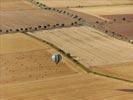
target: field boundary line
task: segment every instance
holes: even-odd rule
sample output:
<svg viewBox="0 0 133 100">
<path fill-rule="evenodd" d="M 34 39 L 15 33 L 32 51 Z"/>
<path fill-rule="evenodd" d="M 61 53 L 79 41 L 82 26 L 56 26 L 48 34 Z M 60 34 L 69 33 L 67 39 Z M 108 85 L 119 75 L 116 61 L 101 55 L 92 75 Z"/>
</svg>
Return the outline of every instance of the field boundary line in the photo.
<svg viewBox="0 0 133 100">
<path fill-rule="evenodd" d="M 132 6 L 133 4 L 133 3 L 129 3 L 127 4 L 114 4 L 110 5 L 112 4 L 99 5 L 92 5 L 88 6 L 90 5 L 86 6 L 82 6 L 78 5 L 80 6 L 76 6 L 72 7 L 74 6 L 70 7 L 59 7 L 60 8 L 84 8 L 97 7 L 109 7 L 122 6 L 129 6 L 127 5 Z M 58 8 L 58 7 L 57 7 L 57 8 Z"/>
<path fill-rule="evenodd" d="M 35 36 L 31 35 L 27 33 L 23 33 L 26 34 L 28 36 L 29 36 L 40 41 L 49 45 L 55 49 L 63 55 L 76 64 L 88 73 L 90 73 L 101 76 L 114 79 L 123 81 L 131 83 L 133 83 L 133 81 L 131 80 L 129 80 L 121 78 L 115 76 L 109 75 L 102 73 L 101 73 L 97 71 L 92 70 L 88 68 L 81 63 L 77 60 L 73 58 L 70 54 L 65 52 L 65 51 L 60 49 L 60 48 L 49 42 L 43 39 L 41 39 Z"/>
</svg>

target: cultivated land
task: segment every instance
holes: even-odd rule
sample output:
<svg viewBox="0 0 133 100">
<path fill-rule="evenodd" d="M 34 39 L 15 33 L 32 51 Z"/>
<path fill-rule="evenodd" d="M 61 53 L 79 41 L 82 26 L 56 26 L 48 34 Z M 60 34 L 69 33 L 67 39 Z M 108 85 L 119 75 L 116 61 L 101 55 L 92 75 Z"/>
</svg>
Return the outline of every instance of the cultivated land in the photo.
<svg viewBox="0 0 133 100">
<path fill-rule="evenodd" d="M 86 26 L 81 26 L 83 27 L 75 27 L 59 29 L 45 31 L 35 32 L 32 34 L 30 35 L 33 35 L 37 37 L 45 40 L 57 46 L 66 52 L 72 54 L 72 56 L 73 56 L 84 65 L 89 68 L 93 67 L 94 66 L 103 66 L 110 69 L 111 68 L 107 66 L 118 64 L 129 63 L 133 62 L 133 56 L 132 54 L 133 48 L 132 44 L 127 43 L 123 41 L 115 39 L 105 34 L 95 30 L 91 28 Z M 128 66 L 124 66 L 127 71 L 125 71 L 121 73 L 122 67 L 121 68 L 121 69 L 117 67 L 114 68 L 114 70 L 110 70 L 110 72 L 115 72 L 117 69 L 118 68 L 120 71 L 118 71 L 118 74 L 126 74 L 123 76 L 127 75 L 126 79 L 132 79 L 133 79 L 133 75 L 131 74 L 133 69 L 133 68 L 129 66 L 127 65 Z M 128 77 L 127 73 L 128 75 L 129 73 L 129 78 Z M 131 66 L 133 66 L 132 63 Z M 127 68 L 129 67 L 129 69 Z M 99 68 L 100 70 L 100 67 Z"/>
<path fill-rule="evenodd" d="M 68 58 L 63 57 L 63 61 L 58 65 L 55 65 L 50 59 L 52 53 L 56 52 L 56 51 L 46 44 L 43 43 L 28 36 L 21 33 L 16 33 L 12 34 L 8 34 L 2 35 L 0 37 L 2 49 L 0 52 L 0 69 L 1 73 L 0 82 L 0 99 L 5 100 L 60 100 L 83 100 L 93 99 L 102 100 L 107 98 L 111 100 L 115 99 L 119 100 L 128 98 L 129 100 L 132 99 L 132 88 L 133 84 L 108 78 L 95 75 L 90 73 L 90 74 L 85 72 L 80 68 L 67 59 Z"/>
<path fill-rule="evenodd" d="M 67 60 L 63 60 L 59 65 L 54 64 L 51 60 L 51 58 L 52 54 L 56 52 L 56 51 L 47 45 L 44 44 L 21 33 L 15 33 L 13 34 L 1 35 L 0 38 L 0 61 L 0 69 L 1 74 L 0 79 L 0 84 L 12 83 L 17 82 L 22 82 L 34 80 L 44 79 L 51 77 L 63 76 L 65 75 L 74 74 L 78 71 L 74 70 L 75 66 L 74 64 Z M 69 67 L 73 65 L 73 69 Z"/>
<path fill-rule="evenodd" d="M 35 6 L 27 1 L 23 0 L 16 0 L 12 1 L 8 0 L 3 0 L 1 1 L 0 2 L 0 23 L 1 21 L 0 28 L 0 32 L 14 32 L 19 30 L 21 31 L 25 30 L 25 28 L 27 28 L 26 30 L 32 30 L 32 32 L 36 28 L 44 29 L 49 23 L 51 25 L 47 28 L 50 28 L 54 26 L 52 25 L 61 24 L 70 25 L 71 23 L 71 22 L 75 21 L 75 20 L 69 17 L 56 13 L 55 13 L 51 11 L 46 10 L 42 10 L 41 8 Z M 37 27 L 40 26 L 42 27 Z M 18 30 L 16 30 L 17 28 Z"/>
<path fill-rule="evenodd" d="M 70 9 L 80 12 L 87 13 L 85 14 L 99 15 L 99 16 L 102 15 L 112 15 L 127 14 L 133 14 L 132 9 L 133 11 L 133 5 L 121 5 L 115 6 L 111 5 L 113 6 L 100 6 L 90 7 L 76 8 L 70 8 Z"/>
<path fill-rule="evenodd" d="M 133 30 L 132 25 L 133 27 L 133 12 L 132 14 L 133 9 L 133 5 L 121 5 L 117 6 L 106 6 L 94 7 L 78 8 L 72 8 L 71 10 L 77 11 L 88 15 L 88 18 L 86 19 L 88 24 L 95 26 L 95 28 L 96 28 L 104 32 L 108 33 L 112 33 L 116 35 L 120 35 L 120 38 L 126 37 L 129 40 L 133 40 L 133 33 L 132 35 Z M 104 21 L 107 20 L 107 22 Z M 92 22 L 94 23 L 89 23 Z M 92 17 L 93 15 L 93 19 Z"/>
<path fill-rule="evenodd" d="M 20 31 L 24 32 L 48 29 L 50 29 L 46 31 L 30 32 L 27 35 L 23 33 L 19 33 L 1 34 L 0 37 L 0 100 L 133 100 L 133 84 L 128 81 L 122 81 L 114 79 L 113 78 L 114 77 L 132 81 L 133 83 L 133 45 L 128 43 L 111 37 L 105 34 L 106 33 L 108 34 L 113 33 L 112 37 L 113 36 L 119 34 L 131 40 L 133 39 L 132 31 L 133 21 L 132 5 L 133 1 L 131 0 L 35 0 L 43 3 L 47 6 L 53 7 L 57 7 L 59 8 L 42 9 L 38 7 L 41 4 L 35 5 L 25 0 L 0 0 L 0 33 L 5 33 Z M 51 61 L 51 56 L 59 51 L 54 49 L 48 45 L 50 42 L 67 53 L 70 53 L 71 56 L 82 64 L 91 71 L 89 74 L 86 68 L 87 72 L 77 65 L 69 59 L 63 56 L 63 60 L 57 65 Z M 67 28 L 55 29 L 49 30 L 52 28 L 60 27 L 60 25 L 64 24 L 70 26 L 72 26 L 72 23 L 76 21 L 74 17 L 76 15 L 83 20 L 85 26 L 78 27 L 71 27 Z M 109 78 L 98 75 L 92 74 L 92 70 L 94 72 L 100 73 L 111 76 L 112 78 Z M 34 37 L 48 41 L 47 44 L 39 41 L 28 35 L 36 36 Z M 66 9 L 68 6 L 74 9 Z M 64 12 L 61 13 L 60 11 L 66 11 Z M 122 5 L 126 3 L 126 6 Z M 94 29 L 102 31 L 100 32 Z M 87 6 L 87 8 L 83 7 Z"/>
<path fill-rule="evenodd" d="M 132 93 L 133 89 L 132 91 L 133 84 L 115 80 L 103 77 L 98 76 L 91 74 L 83 74 L 79 73 L 81 74 L 69 75 L 67 76 L 44 80 L 33 81 L 20 83 L 18 84 L 9 84 L 3 85 L 0 89 L 2 92 L 3 98 L 6 98 L 3 100 L 90 100 L 88 99 L 95 100 L 132 100 L 133 97 Z"/>
<path fill-rule="evenodd" d="M 37 0 L 40 1 L 42 3 L 46 4 L 47 6 L 54 7 L 73 7 L 88 6 L 95 6 L 110 5 L 115 5 L 128 4 L 132 4 L 133 2 L 132 0 Z"/>
</svg>

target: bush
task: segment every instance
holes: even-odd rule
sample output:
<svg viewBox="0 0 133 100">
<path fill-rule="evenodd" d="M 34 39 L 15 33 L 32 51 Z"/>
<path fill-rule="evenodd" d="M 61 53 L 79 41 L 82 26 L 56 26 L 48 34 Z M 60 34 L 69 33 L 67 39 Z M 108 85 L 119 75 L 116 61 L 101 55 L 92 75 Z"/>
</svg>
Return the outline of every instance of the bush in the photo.
<svg viewBox="0 0 133 100">
<path fill-rule="evenodd" d="M 25 28 L 25 31 L 28 31 L 28 28 Z"/>
<path fill-rule="evenodd" d="M 6 30 L 6 34 L 7 33 L 10 31 Z"/>
<path fill-rule="evenodd" d="M 23 31 L 23 28 L 20 28 L 21 31 Z"/>
<path fill-rule="evenodd" d="M 35 27 L 35 30 L 37 30 L 37 27 Z"/>
<path fill-rule="evenodd" d="M 49 27 L 50 27 L 50 24 L 46 25 Z"/>
<path fill-rule="evenodd" d="M 82 18 L 77 19 L 80 21 Z"/>
<path fill-rule="evenodd" d="M 38 28 L 39 28 L 43 27 L 39 25 Z"/>
<path fill-rule="evenodd" d="M 66 53 L 61 49 L 59 49 L 59 53 L 60 52 L 64 54 Z"/>
<path fill-rule="evenodd" d="M 108 33 L 107 29 L 105 32 L 106 33 Z"/>
<path fill-rule="evenodd" d="M 19 29 L 16 29 L 16 32 L 19 32 Z"/>
<path fill-rule="evenodd" d="M 36 2 L 36 4 L 39 4 L 39 2 Z"/>
<path fill-rule="evenodd" d="M 96 21 L 97 25 L 99 22 L 100 21 Z"/>
<path fill-rule="evenodd" d="M 66 24 L 61 24 L 62 27 L 66 26 L 64 25 Z"/>
<path fill-rule="evenodd" d="M 72 26 L 75 24 L 71 23 Z"/>
<path fill-rule="evenodd" d="M 114 23 L 116 20 L 117 19 L 113 19 Z"/>
<path fill-rule="evenodd" d="M 77 18 L 79 16 L 75 15 L 74 18 Z"/>
<path fill-rule="evenodd" d="M 54 8 L 51 10 L 55 11 L 57 9 Z"/>
<path fill-rule="evenodd" d="M 77 22 L 73 22 L 76 24 L 77 24 Z"/>
<path fill-rule="evenodd" d="M 45 30 L 47 27 L 48 26 L 44 26 Z"/>
<path fill-rule="evenodd" d="M 56 24 L 56 26 L 59 26 L 59 24 Z"/>
<path fill-rule="evenodd" d="M 113 37 L 115 34 L 115 32 L 112 32 Z"/>
<path fill-rule="evenodd" d="M 11 32 L 14 30 L 10 29 L 10 33 Z"/>
<path fill-rule="evenodd" d="M 62 12 L 65 14 L 66 12 L 67 11 Z"/>
<path fill-rule="evenodd" d="M 65 54 L 69 57 L 71 57 L 71 54 L 69 53 Z"/>
<path fill-rule="evenodd" d="M 127 18 L 122 18 L 123 21 L 127 20 L 125 19 Z"/>
</svg>

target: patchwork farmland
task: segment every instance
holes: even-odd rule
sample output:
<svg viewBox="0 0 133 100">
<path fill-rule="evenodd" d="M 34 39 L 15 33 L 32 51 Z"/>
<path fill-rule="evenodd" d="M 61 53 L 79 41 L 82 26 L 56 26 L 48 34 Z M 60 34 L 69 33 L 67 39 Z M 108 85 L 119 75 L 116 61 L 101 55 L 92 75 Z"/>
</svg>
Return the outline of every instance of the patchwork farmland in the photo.
<svg viewBox="0 0 133 100">
<path fill-rule="evenodd" d="M 133 62 L 133 56 L 132 54 L 133 48 L 132 44 L 127 43 L 120 40 L 115 39 L 107 35 L 93 29 L 86 26 L 81 26 L 83 27 L 73 27 L 69 28 L 59 29 L 44 31 L 36 32 L 31 35 L 33 35 L 37 37 L 52 43 L 57 46 L 59 47 L 67 53 L 69 53 L 73 56 L 79 61 L 87 67 L 99 66 L 105 66 L 105 67 L 117 64 L 119 64 L 124 63 L 122 64 L 128 63 Z M 124 74 L 127 75 L 127 80 L 128 78 L 128 72 L 132 73 L 132 67 L 128 66 L 128 64 L 125 67 L 124 65 L 125 69 L 124 72 L 122 73 L 124 76 Z M 114 70 L 110 70 L 109 72 L 114 72 L 115 74 L 115 71 L 118 67 L 116 67 L 116 69 L 114 67 Z M 118 73 L 119 74 L 121 74 L 121 69 L 122 70 L 123 70 L 123 68 L 122 66 L 120 70 L 120 67 Z M 133 78 L 132 74 L 131 74 L 130 73 L 129 77 L 132 81 Z M 108 67 L 109 69 L 111 68 L 109 67 Z M 125 71 L 125 70 L 129 70 L 127 71 Z M 102 69 L 104 69 L 103 67 Z"/>
<path fill-rule="evenodd" d="M 133 54 L 133 36 L 132 32 L 133 20 L 133 12 L 132 14 L 133 6 L 133 0 L 0 0 L 0 100 L 132 100 L 133 98 L 132 91 L 133 93 Z M 51 58 L 53 55 L 59 53 L 62 57 L 61 61 L 57 65 Z"/>
<path fill-rule="evenodd" d="M 133 12 L 132 14 L 133 6 L 131 5 L 120 5 L 118 6 L 105 6 L 84 8 L 72 8 L 72 10 L 76 11 L 81 12 L 87 15 L 95 16 L 96 17 L 90 18 L 92 19 L 91 22 L 89 16 L 88 17 L 86 20 L 87 20 L 87 24 L 92 25 L 90 26 L 94 27 L 99 30 L 104 32 L 105 33 L 113 35 L 116 35 L 114 36 L 122 39 L 127 39 L 128 41 L 132 41 L 133 39 L 133 33 L 132 35 L 133 30 L 132 25 L 133 27 Z"/>
<path fill-rule="evenodd" d="M 25 1 L 26 0 L 15 0 L 11 2 L 10 0 L 3 0 L 1 1 L 0 2 L 1 6 L 0 13 L 0 23 L 1 21 L 0 28 L 0 33 L 6 33 L 13 32 L 34 31 L 44 29 L 46 29 L 58 27 L 69 26 L 76 21 L 76 20 L 70 17 L 69 17 L 56 13 L 46 10 L 42 10 L 42 9 L 30 3 Z"/>
</svg>

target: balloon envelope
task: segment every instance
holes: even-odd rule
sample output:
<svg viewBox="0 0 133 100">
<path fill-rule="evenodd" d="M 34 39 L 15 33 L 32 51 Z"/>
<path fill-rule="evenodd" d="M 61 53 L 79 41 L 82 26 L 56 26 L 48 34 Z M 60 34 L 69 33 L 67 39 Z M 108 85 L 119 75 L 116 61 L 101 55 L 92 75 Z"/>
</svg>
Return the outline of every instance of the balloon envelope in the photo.
<svg viewBox="0 0 133 100">
<path fill-rule="evenodd" d="M 56 63 L 57 64 L 61 61 L 62 57 L 60 54 L 56 54 L 52 55 L 52 61 Z"/>
</svg>

